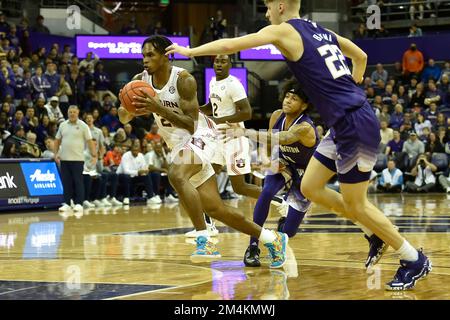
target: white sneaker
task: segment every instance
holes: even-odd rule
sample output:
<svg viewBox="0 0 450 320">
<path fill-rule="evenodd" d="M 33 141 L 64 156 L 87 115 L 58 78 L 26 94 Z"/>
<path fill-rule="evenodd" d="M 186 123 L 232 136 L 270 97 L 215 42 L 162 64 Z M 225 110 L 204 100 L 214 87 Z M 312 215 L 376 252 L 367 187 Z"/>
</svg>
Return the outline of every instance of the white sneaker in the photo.
<svg viewBox="0 0 450 320">
<path fill-rule="evenodd" d="M 82 213 L 83 209 L 83 206 L 79 205 L 81 204 L 76 204 L 73 209 L 75 212 L 79 212 L 81 211 Z"/>
<path fill-rule="evenodd" d="M 101 200 L 101 204 L 102 203 L 104 207 L 110 207 L 113 205 L 106 199 L 108 198 L 105 198 Z"/>
<path fill-rule="evenodd" d="M 94 208 L 95 208 L 95 204 L 92 203 L 86 200 L 83 202 L 83 207 L 87 209 Z"/>
<path fill-rule="evenodd" d="M 179 202 L 179 199 L 176 198 L 172 195 L 168 195 L 170 196 L 165 197 L 165 202 L 170 203 L 174 203 Z"/>
<path fill-rule="evenodd" d="M 215 226 L 214 224 L 207 224 L 207 229 L 210 237 L 217 237 L 219 233 L 219 232 Z M 190 238 L 196 238 L 200 235 L 197 230 L 194 229 L 190 231 L 186 233 L 185 232 L 185 237 Z"/>
<path fill-rule="evenodd" d="M 450 187 L 447 187 L 446 190 L 447 193 L 450 193 Z"/>
<path fill-rule="evenodd" d="M 113 206 L 122 206 L 122 202 L 118 201 L 115 197 L 112 197 L 109 201 L 112 205 Z"/>
<path fill-rule="evenodd" d="M 147 204 L 161 204 L 162 202 L 162 201 L 158 195 L 155 195 L 155 196 L 149 199 L 147 199 Z"/>
<path fill-rule="evenodd" d="M 60 213 L 61 212 L 66 212 L 71 211 L 72 207 L 65 203 L 59 208 Z"/>
<path fill-rule="evenodd" d="M 207 229 L 209 233 L 210 236 L 213 237 L 217 237 L 219 233 L 219 232 L 214 223 L 210 224 L 207 224 Z"/>
<path fill-rule="evenodd" d="M 102 202 L 98 200 L 94 200 L 93 203 L 95 206 L 99 208 L 104 207 L 103 203 Z"/>
<path fill-rule="evenodd" d="M 124 198 L 123 203 L 123 205 L 129 205 L 130 203 L 130 202 L 129 198 Z"/>
<path fill-rule="evenodd" d="M 73 199 L 71 199 L 71 205 L 70 203 L 71 208 L 74 208 L 75 205 Z"/>
</svg>

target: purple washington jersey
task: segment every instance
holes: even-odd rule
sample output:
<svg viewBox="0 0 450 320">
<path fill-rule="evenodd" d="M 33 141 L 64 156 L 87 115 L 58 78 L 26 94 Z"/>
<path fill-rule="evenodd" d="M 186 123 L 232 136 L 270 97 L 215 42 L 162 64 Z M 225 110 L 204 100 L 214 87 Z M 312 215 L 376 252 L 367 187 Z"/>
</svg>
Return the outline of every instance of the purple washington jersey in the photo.
<svg viewBox="0 0 450 320">
<path fill-rule="evenodd" d="M 307 165 L 315 150 L 319 142 L 317 131 L 311 119 L 305 114 L 301 114 L 298 118 L 295 119 L 291 125 L 291 127 L 295 125 L 301 124 L 303 122 L 307 122 L 314 128 L 316 137 L 316 141 L 313 147 L 307 147 L 303 145 L 298 141 L 293 143 L 289 145 L 279 145 L 279 157 L 287 162 L 287 164 L 292 166 L 298 169 L 306 169 Z M 286 116 L 283 112 L 277 120 L 273 128 L 275 130 L 282 131 L 286 131 L 290 129 L 288 128 L 284 129 L 286 120 Z"/>
<path fill-rule="evenodd" d="M 286 22 L 293 26 L 302 37 L 304 50 L 302 57 L 298 61 L 293 62 L 286 59 L 288 66 L 300 84 L 303 90 L 309 98 L 311 102 L 317 109 L 321 117 L 328 127 L 332 127 L 337 121 L 345 116 L 347 110 L 357 109 L 367 100 L 364 91 L 355 84 L 345 58 L 339 46 L 336 36 L 324 28 L 315 23 L 308 20 L 300 19 L 292 19 Z"/>
</svg>

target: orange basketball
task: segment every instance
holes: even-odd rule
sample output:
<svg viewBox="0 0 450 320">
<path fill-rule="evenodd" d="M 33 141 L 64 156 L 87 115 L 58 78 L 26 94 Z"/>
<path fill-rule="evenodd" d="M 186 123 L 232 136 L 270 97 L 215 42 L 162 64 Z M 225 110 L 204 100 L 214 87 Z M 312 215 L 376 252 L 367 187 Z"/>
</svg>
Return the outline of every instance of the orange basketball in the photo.
<svg viewBox="0 0 450 320">
<path fill-rule="evenodd" d="M 135 113 L 136 107 L 132 104 L 134 101 L 132 96 L 144 96 L 141 89 L 153 97 L 156 95 L 156 94 L 151 85 L 144 81 L 140 80 L 135 80 L 126 84 L 122 89 L 119 95 L 119 98 L 122 106 L 130 112 Z"/>
</svg>

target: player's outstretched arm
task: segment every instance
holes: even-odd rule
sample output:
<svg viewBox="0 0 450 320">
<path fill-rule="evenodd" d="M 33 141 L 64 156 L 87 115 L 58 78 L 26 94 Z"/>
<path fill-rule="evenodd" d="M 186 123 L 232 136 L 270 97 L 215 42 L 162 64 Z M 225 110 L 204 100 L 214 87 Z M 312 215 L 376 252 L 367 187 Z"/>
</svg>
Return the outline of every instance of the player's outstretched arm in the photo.
<svg viewBox="0 0 450 320">
<path fill-rule="evenodd" d="M 176 44 L 174 44 L 166 48 L 166 55 L 177 53 L 189 57 L 225 54 L 232 54 L 242 50 L 257 47 L 262 45 L 274 43 L 279 37 L 279 30 L 280 26 L 276 25 L 270 25 L 260 30 L 259 32 L 246 35 L 241 37 L 217 40 L 195 48 L 190 48 L 182 47 Z"/>
<path fill-rule="evenodd" d="M 366 69 L 367 63 L 367 54 L 349 39 L 343 37 L 336 34 L 337 39 L 340 46 L 344 55 L 352 60 L 353 68 L 352 72 L 352 76 L 354 80 L 357 84 L 362 83 L 364 79 L 364 74 Z"/>
</svg>

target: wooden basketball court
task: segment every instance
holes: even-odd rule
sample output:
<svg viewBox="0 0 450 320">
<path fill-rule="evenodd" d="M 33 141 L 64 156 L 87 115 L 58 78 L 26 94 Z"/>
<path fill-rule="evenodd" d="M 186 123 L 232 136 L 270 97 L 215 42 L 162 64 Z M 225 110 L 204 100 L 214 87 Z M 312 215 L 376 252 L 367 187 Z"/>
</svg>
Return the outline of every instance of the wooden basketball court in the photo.
<svg viewBox="0 0 450 320">
<path fill-rule="evenodd" d="M 191 264 L 189 257 L 195 247 L 185 239 L 184 233 L 192 229 L 190 221 L 177 204 L 156 206 L 133 206 L 129 208 L 90 210 L 79 216 L 61 216 L 56 211 L 6 214 L 0 214 L 0 299 L 228 299 L 450 299 L 450 196 L 443 194 L 421 195 L 374 195 L 370 198 L 385 212 L 415 246 L 422 247 L 433 263 L 433 272 L 412 290 L 404 292 L 389 292 L 384 290 L 384 283 L 390 280 L 399 266 L 391 248 L 374 270 L 368 274 L 364 268 L 368 245 L 362 234 L 353 224 L 318 207 L 306 218 L 295 238 L 290 239 L 288 261 L 283 269 L 269 270 L 266 260 L 261 268 L 245 268 L 241 260 L 248 243 L 248 237 L 217 223 L 220 232 L 218 246 L 223 258 L 219 261 L 205 264 Z M 231 200 L 226 203 L 240 209 L 251 218 L 255 200 Z M 273 209 L 267 227 L 274 228 L 279 217 Z M 263 247 L 261 256 L 266 257 L 267 251 Z"/>
</svg>

